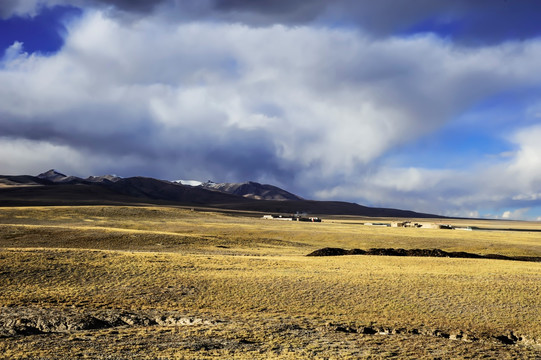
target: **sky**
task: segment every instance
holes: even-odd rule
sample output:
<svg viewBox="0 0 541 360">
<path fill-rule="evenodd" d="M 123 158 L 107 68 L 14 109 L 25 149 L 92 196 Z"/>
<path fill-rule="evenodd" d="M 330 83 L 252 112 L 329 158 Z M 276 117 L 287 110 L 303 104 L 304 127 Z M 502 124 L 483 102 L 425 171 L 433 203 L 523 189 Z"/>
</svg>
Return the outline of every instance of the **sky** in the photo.
<svg viewBox="0 0 541 360">
<path fill-rule="evenodd" d="M 0 8 L 0 174 L 37 174 L 52 168 L 79 177 L 108 174 L 222 182 L 256 181 L 276 185 L 309 199 L 353 201 L 362 205 L 406 209 L 448 216 L 479 217 L 541 221 L 541 4 L 538 0 L 271 0 L 2 0 Z"/>
</svg>

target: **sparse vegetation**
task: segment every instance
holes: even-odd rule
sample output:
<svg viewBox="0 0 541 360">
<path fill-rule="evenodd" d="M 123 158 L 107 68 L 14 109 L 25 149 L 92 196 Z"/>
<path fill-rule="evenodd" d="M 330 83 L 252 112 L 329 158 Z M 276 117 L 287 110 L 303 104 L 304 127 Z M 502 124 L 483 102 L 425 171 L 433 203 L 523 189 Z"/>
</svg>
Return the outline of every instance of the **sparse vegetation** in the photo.
<svg viewBox="0 0 541 360">
<path fill-rule="evenodd" d="M 433 249 L 514 256 L 541 256 L 540 234 L 533 232 L 474 232 L 366 227 L 357 218 L 335 219 L 314 223 L 265 221 L 242 213 L 225 214 L 164 207 L 90 207 L 0 208 L 0 310 L 0 353 L 6 358 L 69 358 L 78 356 L 96 358 L 270 358 L 465 358 L 470 357 L 541 358 L 541 263 L 479 259 L 362 256 L 306 257 L 308 253 L 323 247 Z"/>
</svg>

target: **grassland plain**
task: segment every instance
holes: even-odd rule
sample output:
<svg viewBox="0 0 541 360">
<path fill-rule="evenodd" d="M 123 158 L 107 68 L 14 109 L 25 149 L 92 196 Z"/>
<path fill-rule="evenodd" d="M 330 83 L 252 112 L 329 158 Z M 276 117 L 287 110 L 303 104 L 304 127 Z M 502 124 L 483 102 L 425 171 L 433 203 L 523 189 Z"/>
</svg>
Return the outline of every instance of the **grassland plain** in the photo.
<svg viewBox="0 0 541 360">
<path fill-rule="evenodd" d="M 78 357 L 111 359 L 146 358 L 182 359 L 219 358 L 506 358 L 541 359 L 541 263 L 479 259 L 366 256 L 306 257 L 309 252 L 324 247 L 360 248 L 385 247 L 438 249 L 515 256 L 541 256 L 540 224 L 456 220 L 461 226 L 514 227 L 532 231 L 463 231 L 372 227 L 360 225 L 367 220 L 356 218 L 332 218 L 320 223 L 308 223 L 262 220 L 250 213 L 224 213 L 165 207 L 95 207 L 0 208 L 0 358 L 59 359 Z"/>
</svg>

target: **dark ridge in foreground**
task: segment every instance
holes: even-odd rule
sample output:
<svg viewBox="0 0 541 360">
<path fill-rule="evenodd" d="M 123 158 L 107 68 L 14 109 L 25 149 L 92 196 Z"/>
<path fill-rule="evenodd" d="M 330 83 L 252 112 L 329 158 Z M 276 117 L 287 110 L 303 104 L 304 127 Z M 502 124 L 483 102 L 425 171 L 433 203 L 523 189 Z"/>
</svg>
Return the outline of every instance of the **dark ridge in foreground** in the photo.
<svg viewBox="0 0 541 360">
<path fill-rule="evenodd" d="M 496 254 L 490 254 L 482 255 L 465 252 L 447 252 L 440 249 L 410 249 L 378 248 L 372 248 L 368 250 L 356 249 L 347 250 L 340 248 L 333 248 L 327 247 L 314 251 L 306 256 L 330 256 L 353 255 L 366 255 L 389 256 L 404 256 L 427 257 L 438 257 L 461 258 L 487 259 L 510 260 L 518 261 L 541 262 L 541 257 L 517 256 L 508 256 Z"/>
<path fill-rule="evenodd" d="M 318 215 L 351 215 L 371 217 L 404 218 L 444 218 L 443 216 L 416 212 L 408 210 L 369 207 L 354 203 L 339 201 L 294 200 L 285 201 L 269 200 L 253 200 L 255 201 L 229 203 L 220 205 L 221 208 L 233 210 L 258 211 L 273 214 L 294 214 L 298 212 L 302 213 Z"/>
</svg>

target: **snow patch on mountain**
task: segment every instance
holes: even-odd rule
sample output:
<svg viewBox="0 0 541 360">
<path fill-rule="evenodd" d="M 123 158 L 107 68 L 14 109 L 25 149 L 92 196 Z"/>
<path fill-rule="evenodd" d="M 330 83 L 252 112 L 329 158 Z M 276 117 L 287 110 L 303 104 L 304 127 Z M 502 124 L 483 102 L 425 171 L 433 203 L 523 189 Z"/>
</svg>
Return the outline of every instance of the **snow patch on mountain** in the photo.
<svg viewBox="0 0 541 360">
<path fill-rule="evenodd" d="M 85 180 L 92 182 L 102 182 L 106 181 L 115 182 L 122 179 L 123 178 L 113 174 L 111 175 L 107 174 L 109 175 L 97 176 L 90 176 Z"/>
<path fill-rule="evenodd" d="M 180 185 L 195 186 L 201 186 L 203 183 L 201 181 L 193 180 L 174 180 L 173 183 L 182 184 Z"/>
<path fill-rule="evenodd" d="M 278 200 L 282 201 L 293 200 L 303 200 L 302 198 L 275 186 L 267 184 L 262 184 L 250 181 L 241 183 L 216 183 L 209 181 L 202 184 L 201 187 L 208 189 L 227 193 L 245 197 L 258 200 Z"/>
</svg>

